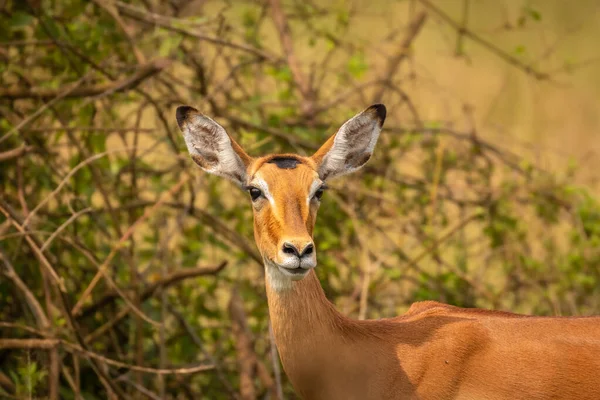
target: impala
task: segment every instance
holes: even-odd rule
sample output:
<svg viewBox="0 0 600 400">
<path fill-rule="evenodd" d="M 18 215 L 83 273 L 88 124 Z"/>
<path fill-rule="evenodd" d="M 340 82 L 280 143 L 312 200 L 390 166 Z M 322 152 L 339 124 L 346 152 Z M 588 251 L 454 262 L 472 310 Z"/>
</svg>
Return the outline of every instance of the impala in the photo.
<svg viewBox="0 0 600 400">
<path fill-rule="evenodd" d="M 250 193 L 254 216 L 254 236 L 264 263 L 269 312 L 276 342 L 284 369 L 295 389 L 303 399 L 347 400 L 352 399 L 600 399 L 600 317 L 539 317 L 476 309 L 466 309 L 428 301 L 413 304 L 405 315 L 389 319 L 357 321 L 341 315 L 327 299 L 314 271 L 317 264 L 313 233 L 318 208 L 328 180 L 361 168 L 370 158 L 386 116 L 386 107 L 377 103 L 349 120 L 310 158 L 287 153 L 254 158 L 248 155 L 218 123 L 189 106 L 178 107 L 176 117 L 192 159 L 205 171 L 230 179 Z"/>
</svg>

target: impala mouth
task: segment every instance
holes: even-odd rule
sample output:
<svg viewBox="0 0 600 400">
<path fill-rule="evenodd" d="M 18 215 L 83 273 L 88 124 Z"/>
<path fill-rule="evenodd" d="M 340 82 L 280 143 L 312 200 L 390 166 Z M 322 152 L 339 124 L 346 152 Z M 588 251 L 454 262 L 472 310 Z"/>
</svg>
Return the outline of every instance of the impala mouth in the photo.
<svg viewBox="0 0 600 400">
<path fill-rule="evenodd" d="M 294 278 L 301 278 L 305 276 L 309 271 L 309 270 L 313 268 L 304 268 L 300 267 L 292 268 L 286 268 L 278 265 L 278 269 L 285 275 Z"/>
</svg>

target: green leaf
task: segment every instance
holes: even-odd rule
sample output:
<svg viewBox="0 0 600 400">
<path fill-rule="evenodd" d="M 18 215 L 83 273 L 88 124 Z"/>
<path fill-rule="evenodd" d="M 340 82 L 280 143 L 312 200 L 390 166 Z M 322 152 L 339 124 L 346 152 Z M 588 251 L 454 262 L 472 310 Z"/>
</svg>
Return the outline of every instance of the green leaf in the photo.
<svg viewBox="0 0 600 400">
<path fill-rule="evenodd" d="M 177 49 L 182 40 L 182 36 L 170 34 L 170 35 L 164 37 L 161 41 L 158 52 L 159 56 L 166 57 L 170 55 L 176 49 Z"/>
<path fill-rule="evenodd" d="M 13 30 L 17 30 L 22 29 L 32 23 L 34 19 L 34 17 L 28 14 L 23 12 L 17 11 L 12 14 L 10 21 L 10 28 Z"/>
<path fill-rule="evenodd" d="M 361 50 L 352 55 L 348 62 L 347 67 L 348 71 L 354 78 L 358 78 L 362 77 L 367 70 L 368 69 L 368 65 L 365 59 L 365 55 Z"/>
<path fill-rule="evenodd" d="M 540 12 L 531 7 L 527 7 L 526 6 L 525 11 L 533 20 L 537 21 L 541 21 L 542 17 Z"/>
</svg>

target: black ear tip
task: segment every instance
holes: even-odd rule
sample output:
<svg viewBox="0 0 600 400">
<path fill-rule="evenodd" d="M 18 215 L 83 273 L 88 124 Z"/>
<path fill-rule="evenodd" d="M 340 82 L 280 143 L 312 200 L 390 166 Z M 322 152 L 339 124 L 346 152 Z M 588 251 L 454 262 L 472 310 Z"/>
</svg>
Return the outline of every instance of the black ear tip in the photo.
<svg viewBox="0 0 600 400">
<path fill-rule="evenodd" d="M 386 109 L 385 105 L 381 104 L 374 104 L 366 110 L 372 112 L 376 115 L 380 122 L 380 126 L 383 126 L 384 120 L 385 122 L 387 112 Z"/>
<path fill-rule="evenodd" d="M 179 106 L 176 110 L 176 119 L 179 126 L 182 127 L 183 123 L 186 119 L 189 113 L 198 111 L 194 108 L 189 106 Z"/>
</svg>

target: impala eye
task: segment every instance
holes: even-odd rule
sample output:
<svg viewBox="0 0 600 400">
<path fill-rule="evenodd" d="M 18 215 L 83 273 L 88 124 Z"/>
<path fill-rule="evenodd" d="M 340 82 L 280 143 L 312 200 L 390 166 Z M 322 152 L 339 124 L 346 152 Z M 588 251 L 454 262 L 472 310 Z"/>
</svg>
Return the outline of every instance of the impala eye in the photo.
<svg viewBox="0 0 600 400">
<path fill-rule="evenodd" d="M 326 188 L 326 186 L 322 186 L 315 192 L 314 196 L 317 200 L 321 200 L 322 197 Z"/>
<path fill-rule="evenodd" d="M 255 187 L 250 187 L 249 186 L 248 191 L 250 194 L 252 201 L 256 201 L 258 198 L 262 196 L 262 194 L 261 190 Z"/>
</svg>

